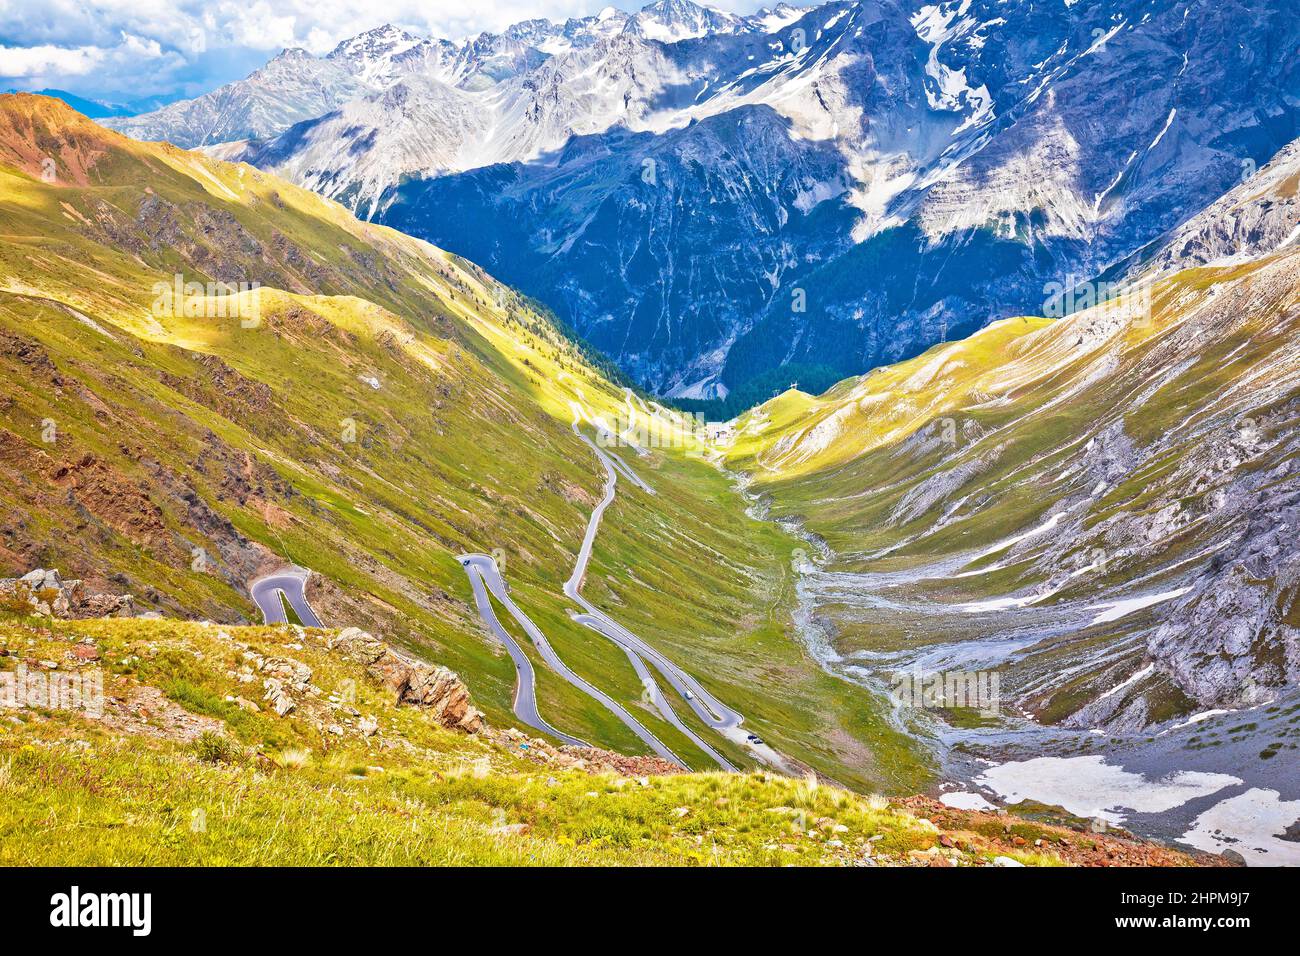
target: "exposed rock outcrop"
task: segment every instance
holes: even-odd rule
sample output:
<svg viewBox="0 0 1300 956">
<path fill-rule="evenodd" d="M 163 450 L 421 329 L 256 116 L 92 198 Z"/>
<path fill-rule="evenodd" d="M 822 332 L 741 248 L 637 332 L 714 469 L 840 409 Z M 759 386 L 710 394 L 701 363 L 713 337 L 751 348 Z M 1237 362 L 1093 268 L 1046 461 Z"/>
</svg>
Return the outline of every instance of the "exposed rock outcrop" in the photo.
<svg viewBox="0 0 1300 956">
<path fill-rule="evenodd" d="M 18 578 L 0 579 L 0 600 L 16 610 L 26 603 L 34 613 L 61 618 L 76 618 L 125 617 L 133 615 L 134 603 L 131 595 L 115 595 L 85 591 L 81 579 L 64 580 L 57 569 L 37 568 Z"/>
<path fill-rule="evenodd" d="M 442 666 L 426 664 L 404 656 L 379 639 L 358 628 L 346 628 L 330 639 L 330 649 L 335 650 L 364 665 L 371 676 L 395 692 L 398 704 L 407 703 L 429 710 L 441 726 L 475 734 L 485 727 L 484 715 L 472 705 L 468 689 L 455 673 Z"/>
<path fill-rule="evenodd" d="M 1293 142 L 1278 152 L 1266 167 L 1252 175 L 1252 164 L 1243 164 L 1243 182 L 1174 231 L 1148 268 L 1154 274 L 1165 275 L 1184 269 L 1268 254 L 1294 241 L 1300 226 L 1300 198 L 1295 188 L 1300 171 L 1300 142 Z"/>
</svg>

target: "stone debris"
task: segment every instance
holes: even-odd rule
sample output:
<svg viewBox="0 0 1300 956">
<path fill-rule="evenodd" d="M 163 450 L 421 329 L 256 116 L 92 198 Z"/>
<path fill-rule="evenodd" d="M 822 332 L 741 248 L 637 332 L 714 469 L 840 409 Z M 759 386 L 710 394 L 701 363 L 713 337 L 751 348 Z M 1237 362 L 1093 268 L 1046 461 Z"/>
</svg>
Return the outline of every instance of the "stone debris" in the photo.
<svg viewBox="0 0 1300 956">
<path fill-rule="evenodd" d="M 205 732 L 224 734 L 224 724 L 220 719 L 191 713 L 165 696 L 161 690 L 147 685 L 136 685 L 106 693 L 102 715 L 98 719 L 104 727 L 115 732 L 189 742 L 196 740 Z"/>
<path fill-rule="evenodd" d="M 369 674 L 393 692 L 398 704 L 411 704 L 431 712 L 441 726 L 474 734 L 486 727 L 483 713 L 472 706 L 468 689 L 455 673 L 444 667 L 420 662 L 399 653 L 382 641 L 354 626 L 340 632 L 330 640 L 329 648 L 365 666 Z"/>
<path fill-rule="evenodd" d="M 64 580 L 57 569 L 37 568 L 17 578 L 0 578 L 0 601 L 12 605 L 26 602 L 35 614 L 64 619 L 81 619 L 133 616 L 134 605 L 132 595 L 113 595 L 86 591 L 80 579 Z"/>
<path fill-rule="evenodd" d="M 312 670 L 305 663 L 289 658 L 276 657 L 261 659 L 257 666 L 262 673 L 279 680 L 286 686 L 298 693 L 304 693 L 309 691 L 311 686 Z"/>
<path fill-rule="evenodd" d="M 284 716 L 296 709 L 296 703 L 286 690 L 283 682 L 278 678 L 268 678 L 262 683 L 265 691 L 265 699 L 270 703 L 272 708 L 278 716 Z"/>
</svg>

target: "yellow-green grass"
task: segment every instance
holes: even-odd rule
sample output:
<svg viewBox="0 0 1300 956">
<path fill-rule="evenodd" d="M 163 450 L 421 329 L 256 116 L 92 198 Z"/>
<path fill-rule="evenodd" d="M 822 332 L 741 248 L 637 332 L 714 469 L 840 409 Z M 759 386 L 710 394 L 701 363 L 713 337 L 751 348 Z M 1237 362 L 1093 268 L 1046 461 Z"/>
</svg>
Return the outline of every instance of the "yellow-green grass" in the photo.
<svg viewBox="0 0 1300 956">
<path fill-rule="evenodd" d="M 708 758 L 640 701 L 641 687 L 621 650 L 571 621 L 561 592 L 605 477 L 595 457 L 570 431 L 571 403 L 616 422 L 625 395 L 545 316 L 473 265 L 396 232 L 355 220 L 340 207 L 259 171 L 120 137 L 41 97 L 0 97 L 0 134 L 38 138 L 59 166 L 55 183 L 0 152 L 0 338 L 0 417 L 0 503 L 21 521 L 16 550 L 0 553 L 7 574 L 51 566 L 171 614 L 229 622 L 260 619 L 245 590 L 251 576 L 282 560 L 313 569 L 312 601 L 328 624 L 363 626 L 465 675 L 490 718 L 509 721 L 515 678 L 512 662 L 479 622 L 457 553 L 501 550 L 515 595 L 576 672 L 615 695 L 694 767 L 709 767 Z M 769 525 L 742 517 L 744 501 L 712 466 L 683 449 L 660 450 L 647 460 L 624 448 L 624 456 L 659 492 L 651 498 L 623 483 L 597 539 L 587 594 L 700 679 L 788 756 L 839 779 L 896 792 L 911 789 L 924 777 L 924 762 L 853 689 L 824 677 L 790 633 L 789 539 Z M 171 283 L 175 272 L 195 281 L 258 279 L 259 322 L 155 311 L 154 283 Z M 621 722 L 538 663 L 541 713 L 569 734 L 631 752 L 645 750 Z M 684 721 L 741 766 L 751 759 L 678 707 Z M 108 475 L 99 477 L 55 477 L 90 456 Z M 653 582 L 609 603 L 607 581 Z M 142 219 L 155 202 L 172 207 L 161 223 Z M 96 156 L 83 183 L 71 157 Z"/>
<path fill-rule="evenodd" d="M 936 845 L 937 829 L 880 801 L 814 782 L 764 774 L 690 774 L 628 778 L 539 765 L 478 738 L 436 727 L 417 707 L 400 706 L 356 664 L 327 649 L 330 634 L 287 627 L 222 627 L 164 620 L 51 621 L 10 617 L 0 620 L 0 643 L 13 653 L 0 659 L 4 671 L 25 657 L 62 661 L 75 642 L 94 640 L 109 692 L 127 694 L 131 687 L 156 686 L 186 710 L 224 720 L 225 729 L 190 742 L 144 734 L 127 735 L 111 719 L 95 720 L 67 710 L 12 709 L 0 725 L 0 863 L 7 865 L 756 865 L 853 863 L 869 852 L 880 862 L 908 862 L 907 852 Z M 266 709 L 253 714 L 223 701 L 230 693 L 252 693 L 229 674 L 244 661 L 244 648 L 267 657 L 288 657 L 308 665 L 322 697 L 347 692 L 359 711 L 376 718 L 382 730 L 374 739 L 322 733 L 294 711 L 283 718 Z"/>
</svg>

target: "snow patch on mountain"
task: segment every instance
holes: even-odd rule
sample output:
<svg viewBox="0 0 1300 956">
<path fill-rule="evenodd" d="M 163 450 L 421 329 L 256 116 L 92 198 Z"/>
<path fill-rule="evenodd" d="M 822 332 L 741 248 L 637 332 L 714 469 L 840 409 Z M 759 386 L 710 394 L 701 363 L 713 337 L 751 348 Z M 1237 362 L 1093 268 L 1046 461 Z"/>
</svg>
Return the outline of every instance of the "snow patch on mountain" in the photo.
<svg viewBox="0 0 1300 956">
<path fill-rule="evenodd" d="M 428 203 L 455 200 L 467 220 L 448 233 L 443 210 L 403 211 L 405 226 L 534 284 L 531 289 L 655 388 L 736 387 L 740 374 L 787 362 L 846 373 L 904 356 L 998 318 L 1041 311 L 1048 282 L 1092 278 L 1158 242 L 1235 182 L 1243 159 L 1264 162 L 1294 131 L 1299 113 L 1285 62 L 1260 51 L 1294 49 L 1297 28 L 1283 0 L 1224 0 L 1189 17 L 1181 0 L 1097 0 L 1071 5 L 1012 0 L 860 0 L 807 8 L 780 6 L 743 18 L 687 0 L 660 0 L 633 14 L 615 10 L 562 23 L 533 19 L 457 44 L 383 27 L 345 42 L 323 60 L 295 54 L 297 82 L 330 72 L 314 98 L 286 94 L 291 77 L 264 76 L 236 99 L 204 108 L 241 121 L 183 134 L 204 145 L 223 135 L 253 142 L 221 153 L 278 171 L 368 216 L 387 219 L 413 183 L 464 179 L 465 192 L 428 190 Z M 1181 236 L 1187 256 L 1221 258 L 1237 245 L 1276 248 L 1300 234 L 1290 203 L 1265 196 L 1224 212 L 1209 232 Z M 801 282 L 820 291 L 809 314 L 794 320 L 782 311 L 789 287 Z M 269 103 L 302 102 L 273 114 Z"/>
<path fill-rule="evenodd" d="M 339 43 L 326 58 L 348 64 L 354 76 L 366 85 L 376 87 L 390 83 L 402 70 L 394 65 L 394 61 L 421 42 L 418 38 L 390 24 L 386 24 Z"/>
<path fill-rule="evenodd" d="M 967 113 L 967 118 L 956 132 L 979 125 L 989 119 L 993 113 L 993 101 L 986 84 L 975 88 L 968 84 L 965 67 L 953 68 L 940 61 L 940 53 L 945 44 L 969 36 L 980 23 L 968 15 L 972 0 L 962 0 L 959 6 L 952 3 L 924 6 L 917 11 L 911 21 L 919 37 L 931 46 L 925 69 L 929 81 L 926 85 L 926 96 L 931 109 Z"/>
</svg>

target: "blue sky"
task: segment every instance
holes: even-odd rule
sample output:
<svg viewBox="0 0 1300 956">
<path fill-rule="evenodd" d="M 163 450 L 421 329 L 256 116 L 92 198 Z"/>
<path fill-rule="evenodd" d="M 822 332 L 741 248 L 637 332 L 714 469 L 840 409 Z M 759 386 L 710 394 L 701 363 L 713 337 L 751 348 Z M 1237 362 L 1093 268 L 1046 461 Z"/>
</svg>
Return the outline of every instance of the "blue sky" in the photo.
<svg viewBox="0 0 1300 956">
<path fill-rule="evenodd" d="M 419 35 L 437 35 L 458 39 L 537 16 L 555 20 L 594 14 L 610 0 L 496 0 L 474 3 L 463 0 L 0 0 L 0 90 L 58 88 L 84 97 L 122 102 L 153 98 L 172 99 L 197 95 L 251 72 L 284 47 L 300 46 L 320 55 L 342 39 L 390 21 Z M 777 0 L 709 0 L 709 6 L 747 13 Z M 625 0 L 614 5 L 634 11 L 645 3 Z"/>
</svg>

